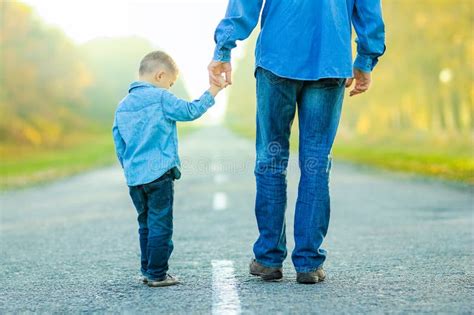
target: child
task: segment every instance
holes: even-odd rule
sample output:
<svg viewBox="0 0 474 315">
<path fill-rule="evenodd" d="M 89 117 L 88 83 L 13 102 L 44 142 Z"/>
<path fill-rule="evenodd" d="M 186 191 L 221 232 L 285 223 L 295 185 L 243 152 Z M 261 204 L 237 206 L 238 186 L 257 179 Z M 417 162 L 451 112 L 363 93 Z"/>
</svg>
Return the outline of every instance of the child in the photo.
<svg viewBox="0 0 474 315">
<path fill-rule="evenodd" d="M 141 271 L 144 277 L 142 281 L 152 287 L 158 287 L 179 284 L 178 280 L 168 274 L 168 261 L 173 250 L 172 234 L 173 230 L 173 180 L 180 178 L 180 162 L 177 149 L 177 136 L 176 121 L 193 121 L 203 114 L 215 103 L 214 98 L 222 88 L 213 84 L 198 100 L 188 102 L 178 98 L 168 91 L 177 79 L 178 69 L 172 58 L 164 52 L 156 51 L 146 55 L 141 62 L 139 72 L 139 81 L 130 84 L 129 93 L 119 104 L 115 114 L 113 129 L 113 135 L 118 159 L 124 171 L 131 198 L 138 213 L 139 235 L 141 254 Z"/>
</svg>

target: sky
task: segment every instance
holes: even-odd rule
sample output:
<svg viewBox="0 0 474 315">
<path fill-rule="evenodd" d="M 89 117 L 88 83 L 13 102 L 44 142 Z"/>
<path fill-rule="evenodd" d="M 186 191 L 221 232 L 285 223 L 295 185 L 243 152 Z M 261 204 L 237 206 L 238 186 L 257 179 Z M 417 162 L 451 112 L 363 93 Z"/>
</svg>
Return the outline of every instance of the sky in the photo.
<svg viewBox="0 0 474 315">
<path fill-rule="evenodd" d="M 146 38 L 158 48 L 165 50 L 174 58 L 180 69 L 180 73 L 190 94 L 193 99 L 199 97 L 208 87 L 207 67 L 212 57 L 215 45 L 213 37 L 216 26 L 224 16 L 228 0 L 80 0 L 22 0 L 34 8 L 37 14 L 48 24 L 56 26 L 63 30 L 65 34 L 75 42 L 81 44 L 97 37 L 117 37 L 134 35 Z M 219 121 L 222 117 L 227 96 L 225 91 L 218 96 L 216 104 L 209 114 L 211 120 Z M 241 48 L 233 49 L 233 58 L 241 56 Z"/>
</svg>

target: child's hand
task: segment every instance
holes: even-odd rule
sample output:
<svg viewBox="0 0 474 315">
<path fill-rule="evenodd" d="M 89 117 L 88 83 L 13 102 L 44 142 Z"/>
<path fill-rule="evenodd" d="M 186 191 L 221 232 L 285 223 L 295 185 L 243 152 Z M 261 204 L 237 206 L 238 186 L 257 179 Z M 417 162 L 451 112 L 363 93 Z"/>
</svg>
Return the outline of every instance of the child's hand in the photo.
<svg viewBox="0 0 474 315">
<path fill-rule="evenodd" d="M 215 97 L 218 93 L 229 85 L 222 76 L 219 77 L 219 81 L 221 85 L 222 86 L 214 85 L 216 84 L 211 84 L 211 87 L 209 88 L 209 92 Z"/>
</svg>

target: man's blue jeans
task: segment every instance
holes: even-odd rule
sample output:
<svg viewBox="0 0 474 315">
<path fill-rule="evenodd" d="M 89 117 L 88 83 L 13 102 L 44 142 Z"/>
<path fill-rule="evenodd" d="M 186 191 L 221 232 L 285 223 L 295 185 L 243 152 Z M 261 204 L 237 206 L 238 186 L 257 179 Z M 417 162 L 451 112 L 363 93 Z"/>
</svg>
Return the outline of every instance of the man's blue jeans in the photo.
<svg viewBox="0 0 474 315">
<path fill-rule="evenodd" d="M 129 192 L 138 214 L 139 235 L 141 254 L 141 273 L 150 280 L 160 280 L 164 279 L 168 270 L 168 261 L 173 250 L 172 234 L 173 232 L 173 206 L 174 178 L 172 172 L 168 171 L 165 175 L 150 183 L 136 186 L 129 186 Z"/>
<path fill-rule="evenodd" d="M 257 153 L 255 171 L 257 191 L 255 209 L 259 232 L 259 237 L 254 245 L 254 253 L 257 261 L 266 267 L 281 267 L 287 255 L 285 225 L 285 212 L 287 204 L 287 185 L 286 176 L 289 154 L 289 140 L 292 123 L 297 109 L 299 122 L 299 166 L 301 174 L 295 211 L 294 230 L 295 246 L 292 256 L 293 263 L 297 272 L 310 272 L 323 265 L 327 252 L 321 246 L 328 229 L 330 214 L 329 177 L 331 166 L 331 150 L 339 122 L 344 94 L 345 79 L 331 78 L 314 81 L 305 81 L 282 78 L 258 66 L 255 73 L 257 82 L 257 128 L 256 149 Z"/>
</svg>

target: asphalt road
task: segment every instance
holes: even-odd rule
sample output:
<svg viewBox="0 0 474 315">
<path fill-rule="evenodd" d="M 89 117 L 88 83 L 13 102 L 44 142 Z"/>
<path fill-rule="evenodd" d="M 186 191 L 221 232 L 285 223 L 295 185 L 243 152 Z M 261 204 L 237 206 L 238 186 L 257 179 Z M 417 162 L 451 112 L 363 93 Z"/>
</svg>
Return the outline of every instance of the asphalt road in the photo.
<svg viewBox="0 0 474 315">
<path fill-rule="evenodd" d="M 63 313 L 67 312 L 197 314 L 305 314 L 430 313 L 472 314 L 474 305 L 473 188 L 409 176 L 360 168 L 334 161 L 331 181 L 332 209 L 329 233 L 324 245 L 328 252 L 326 281 L 316 285 L 298 285 L 289 258 L 284 267 L 284 282 L 269 284 L 248 275 L 248 265 L 257 231 L 253 211 L 255 191 L 253 172 L 254 147 L 252 142 L 235 136 L 225 129 L 214 127 L 201 130 L 187 137 L 180 144 L 184 177 L 175 184 L 175 250 L 171 260 L 171 272 L 183 281 L 182 285 L 166 288 L 149 288 L 138 281 L 139 253 L 136 217 L 119 166 L 100 169 L 45 185 L 1 194 L 0 259 L 1 266 L 0 291 L 0 313 L 18 312 Z M 288 243 L 290 251 L 293 247 L 292 227 L 298 171 L 294 158 L 289 167 Z"/>
</svg>

